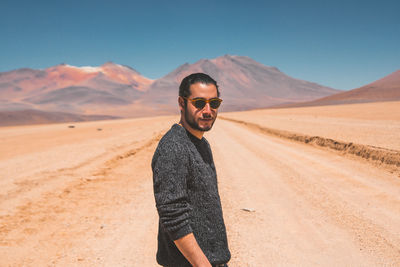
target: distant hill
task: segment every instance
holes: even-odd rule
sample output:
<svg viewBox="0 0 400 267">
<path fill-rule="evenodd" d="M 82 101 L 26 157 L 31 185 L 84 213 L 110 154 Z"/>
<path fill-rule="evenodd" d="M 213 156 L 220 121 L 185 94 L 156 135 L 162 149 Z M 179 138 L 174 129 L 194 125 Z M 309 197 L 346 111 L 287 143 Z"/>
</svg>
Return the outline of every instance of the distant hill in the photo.
<svg viewBox="0 0 400 267">
<path fill-rule="evenodd" d="M 136 71 L 129 67 L 108 62 L 99 67 L 76 67 L 64 64 L 59 65 L 42 70 L 24 69 L 20 69 L 4 73 L 0 73 L 0 101 L 1 105 L 0 110 L 40 109 L 40 110 L 81 113 L 90 113 L 91 110 L 106 106 L 113 106 L 128 105 L 140 97 L 152 81 L 142 76 Z"/>
<path fill-rule="evenodd" d="M 59 112 L 47 112 L 35 110 L 18 110 L 16 111 L 0 111 L 0 126 L 11 126 L 31 124 L 43 124 L 54 123 L 69 122 L 90 121 L 99 120 L 115 119 L 119 118 L 114 116 L 98 115 L 84 115 L 67 113 Z"/>
<path fill-rule="evenodd" d="M 222 97 L 224 101 L 220 111 L 232 111 L 245 110 L 264 107 L 287 102 L 297 102 L 311 100 L 325 96 L 334 94 L 340 91 L 314 83 L 293 78 L 281 72 L 275 67 L 266 66 L 255 61 L 248 57 L 227 55 L 210 60 L 204 59 L 200 60 L 193 64 L 187 64 L 182 65 L 167 75 L 153 82 L 143 96 L 144 103 L 154 101 L 157 103 L 156 107 L 160 107 L 166 109 L 176 110 L 177 96 L 178 88 L 181 81 L 185 76 L 195 72 L 203 72 L 208 74 L 218 82 Z"/>
<path fill-rule="evenodd" d="M 370 102 L 391 101 L 396 101 L 400 100 L 400 70 L 398 70 L 378 80 L 366 85 L 359 88 L 325 97 L 311 101 L 301 103 L 297 103 L 285 105 L 280 105 L 275 107 L 293 107 L 312 106 L 335 105 L 341 104 L 362 103 Z"/>
<path fill-rule="evenodd" d="M 211 60 L 203 59 L 191 64 L 185 63 L 167 75 L 156 80 L 148 79 L 130 67 L 108 62 L 98 67 L 85 66 L 79 67 L 63 64 L 40 70 L 24 68 L 12 71 L 0 73 L 0 111 L 9 111 L 36 110 L 32 114 L 41 111 L 54 113 L 58 112 L 76 114 L 101 114 L 122 117 L 135 117 L 174 114 L 179 114 L 177 105 L 178 87 L 183 77 L 195 72 L 204 72 L 216 79 L 220 87 L 221 95 L 224 101 L 220 111 L 236 111 L 267 107 L 281 103 L 307 101 L 335 94 L 337 90 L 314 83 L 293 78 L 280 71 L 275 67 L 266 66 L 255 61 L 248 57 L 226 55 Z"/>
</svg>

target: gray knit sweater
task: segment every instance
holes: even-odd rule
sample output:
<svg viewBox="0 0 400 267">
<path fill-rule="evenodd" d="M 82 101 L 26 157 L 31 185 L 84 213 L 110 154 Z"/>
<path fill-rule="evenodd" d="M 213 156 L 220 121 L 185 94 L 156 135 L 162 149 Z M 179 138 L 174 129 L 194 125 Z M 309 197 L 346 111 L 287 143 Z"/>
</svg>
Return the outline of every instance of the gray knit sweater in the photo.
<svg viewBox="0 0 400 267">
<path fill-rule="evenodd" d="M 216 172 L 209 143 L 204 137 L 200 140 L 191 134 L 178 124 L 174 124 L 160 141 L 152 159 L 153 181 L 155 199 L 159 218 L 157 261 L 160 265 L 172 267 L 180 267 L 191 266 L 175 245 L 173 241 L 193 232 L 199 245 L 209 260 L 213 264 L 227 263 L 231 256 L 228 248 L 226 232 L 218 190 Z"/>
</svg>

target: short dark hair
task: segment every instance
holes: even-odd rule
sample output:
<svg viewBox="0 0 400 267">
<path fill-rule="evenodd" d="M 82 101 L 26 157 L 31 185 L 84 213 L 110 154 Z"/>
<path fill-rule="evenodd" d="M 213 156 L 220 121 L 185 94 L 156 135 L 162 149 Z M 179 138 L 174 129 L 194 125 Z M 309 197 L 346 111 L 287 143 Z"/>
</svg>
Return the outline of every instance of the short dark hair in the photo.
<svg viewBox="0 0 400 267">
<path fill-rule="evenodd" d="M 199 82 L 201 83 L 208 84 L 214 84 L 217 90 L 217 95 L 219 98 L 220 94 L 219 89 L 216 81 L 208 75 L 203 73 L 194 73 L 185 77 L 182 81 L 179 87 L 179 96 L 184 97 L 188 97 L 191 95 L 190 88 L 191 85 Z"/>
</svg>

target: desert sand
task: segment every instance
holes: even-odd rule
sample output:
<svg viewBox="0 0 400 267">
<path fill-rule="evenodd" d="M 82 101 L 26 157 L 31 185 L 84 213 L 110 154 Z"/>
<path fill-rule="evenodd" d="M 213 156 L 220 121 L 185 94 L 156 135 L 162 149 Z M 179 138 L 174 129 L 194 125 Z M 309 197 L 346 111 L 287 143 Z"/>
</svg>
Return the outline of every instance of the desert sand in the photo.
<svg viewBox="0 0 400 267">
<path fill-rule="evenodd" d="M 374 146 L 390 149 L 400 150 L 400 101 L 393 102 L 383 102 L 324 106 L 295 108 L 273 109 L 263 109 L 251 111 L 223 113 L 221 116 L 241 121 L 251 122 L 269 128 L 314 136 L 322 136 L 326 138 L 331 138 L 335 140 Z"/>
<path fill-rule="evenodd" d="M 400 102 L 386 102 L 382 103 L 251 111 L 231 113 L 221 113 L 212 130 L 205 135 L 212 147 L 218 175 L 220 193 L 232 256 L 229 266 L 400 266 L 400 179 L 398 166 L 379 165 L 356 156 L 348 156 L 333 150 L 277 137 L 225 118 L 254 123 L 268 128 L 327 138 L 387 149 L 399 154 L 400 146 Z M 158 221 L 152 189 L 151 159 L 159 138 L 178 120 L 178 116 L 46 125 L 6 127 L 0 129 L 0 266 L 158 266 L 155 261 L 157 226 Z"/>
</svg>

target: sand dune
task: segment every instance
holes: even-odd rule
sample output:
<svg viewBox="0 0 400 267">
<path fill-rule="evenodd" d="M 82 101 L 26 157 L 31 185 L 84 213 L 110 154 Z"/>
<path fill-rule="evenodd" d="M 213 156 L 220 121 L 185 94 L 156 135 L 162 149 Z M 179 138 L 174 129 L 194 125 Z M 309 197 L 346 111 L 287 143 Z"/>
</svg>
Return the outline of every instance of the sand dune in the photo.
<svg viewBox="0 0 400 267">
<path fill-rule="evenodd" d="M 240 123 L 222 119 L 222 117 L 249 122 L 268 128 L 372 146 L 399 152 L 399 103 L 382 103 L 329 107 L 329 109 L 308 108 L 253 111 L 221 114 L 213 130 L 206 135 L 213 149 L 232 258 L 230 266 L 274 266 L 278 265 L 327 266 L 396 266 L 400 261 L 400 170 L 396 166 L 390 169 L 355 156 L 348 157 L 323 147 L 316 147 L 274 136 Z M 150 161 L 159 138 L 178 117 L 163 117 L 75 123 L 73 128 L 66 124 L 8 127 L 0 128 L 0 258 L 4 266 L 158 266 L 155 262 L 157 217 L 152 191 Z"/>
</svg>

